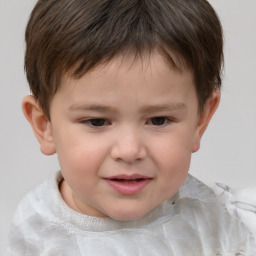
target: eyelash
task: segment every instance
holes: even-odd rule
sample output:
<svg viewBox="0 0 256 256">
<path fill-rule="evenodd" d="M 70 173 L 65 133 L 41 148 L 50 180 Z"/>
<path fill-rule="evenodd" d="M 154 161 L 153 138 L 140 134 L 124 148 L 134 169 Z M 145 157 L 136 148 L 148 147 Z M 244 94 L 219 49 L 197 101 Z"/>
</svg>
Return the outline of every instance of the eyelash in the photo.
<svg viewBox="0 0 256 256">
<path fill-rule="evenodd" d="M 80 123 L 87 125 L 91 127 L 102 127 L 110 124 L 111 123 L 106 120 L 107 119 L 101 118 L 90 118 L 92 119 L 82 120 L 81 119 Z M 96 123 L 99 122 L 98 124 Z M 101 125 L 98 125 L 99 124 Z"/>
<path fill-rule="evenodd" d="M 112 124 L 110 122 L 103 118 L 90 118 L 92 119 L 82 120 L 81 119 L 80 123 L 87 125 L 91 127 L 99 128 L 104 126 Z M 158 116 L 160 117 L 153 117 L 149 119 L 146 123 L 146 125 L 160 126 L 164 126 L 174 121 L 170 118 L 162 116 Z M 157 124 L 156 124 L 157 122 L 159 123 Z M 160 124 L 159 122 L 160 121 Z"/>
<path fill-rule="evenodd" d="M 147 121 L 147 124 L 155 126 L 164 126 L 174 121 L 170 118 L 162 116 L 158 116 L 160 117 L 154 117 L 149 119 L 149 121 Z M 161 124 L 154 124 L 155 121 L 159 122 L 160 121 L 164 121 L 159 123 Z"/>
</svg>

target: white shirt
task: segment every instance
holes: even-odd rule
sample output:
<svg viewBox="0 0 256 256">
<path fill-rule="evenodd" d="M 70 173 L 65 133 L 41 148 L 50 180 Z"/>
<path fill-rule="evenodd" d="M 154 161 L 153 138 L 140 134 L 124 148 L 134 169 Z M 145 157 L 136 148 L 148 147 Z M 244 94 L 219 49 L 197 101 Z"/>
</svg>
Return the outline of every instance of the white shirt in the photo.
<svg viewBox="0 0 256 256">
<path fill-rule="evenodd" d="M 163 203 L 141 219 L 137 220 L 121 222 L 108 218 L 100 218 L 84 215 L 74 211 L 65 204 L 59 192 L 58 185 L 62 179 L 61 174 L 59 173 L 46 181 L 25 197 L 19 205 L 11 227 L 9 239 L 8 255 L 39 256 L 54 256 L 58 255 L 65 256 L 147 256 L 155 255 L 167 256 L 211 256 L 215 255 L 230 256 L 237 256 L 241 255 L 256 256 L 256 229 L 249 227 L 251 221 L 256 222 L 255 205 L 245 202 L 237 202 L 235 193 L 229 188 L 219 183 L 218 190 L 218 196 L 208 187 L 189 174 L 185 182 L 176 195 Z M 239 203 L 243 207 L 238 208 Z"/>
</svg>

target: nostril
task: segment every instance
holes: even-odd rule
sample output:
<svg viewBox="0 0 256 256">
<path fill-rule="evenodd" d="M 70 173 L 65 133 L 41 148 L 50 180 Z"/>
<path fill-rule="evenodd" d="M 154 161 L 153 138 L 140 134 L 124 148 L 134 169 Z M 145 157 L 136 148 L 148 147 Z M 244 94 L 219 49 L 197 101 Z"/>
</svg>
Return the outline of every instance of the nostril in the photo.
<svg viewBox="0 0 256 256">
<path fill-rule="evenodd" d="M 112 157 L 115 161 L 121 161 L 128 162 L 128 163 L 140 161 L 145 158 L 146 154 L 146 152 L 144 148 L 142 146 L 138 145 L 130 146 L 132 145 L 125 145 L 127 144 L 122 145 L 118 144 L 120 145 L 116 146 L 112 149 L 111 155 Z"/>
</svg>

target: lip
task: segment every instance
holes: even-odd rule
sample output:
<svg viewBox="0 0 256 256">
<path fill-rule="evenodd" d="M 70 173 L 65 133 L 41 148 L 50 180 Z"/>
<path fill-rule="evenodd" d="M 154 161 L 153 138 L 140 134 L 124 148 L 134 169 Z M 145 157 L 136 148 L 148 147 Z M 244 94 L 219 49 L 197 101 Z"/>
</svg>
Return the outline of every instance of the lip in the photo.
<svg viewBox="0 0 256 256">
<path fill-rule="evenodd" d="M 119 193 L 125 195 L 131 195 L 136 194 L 143 190 L 150 182 L 152 178 L 146 176 L 135 174 L 133 175 L 120 175 L 109 177 L 104 179 L 108 184 L 109 186 Z"/>
</svg>

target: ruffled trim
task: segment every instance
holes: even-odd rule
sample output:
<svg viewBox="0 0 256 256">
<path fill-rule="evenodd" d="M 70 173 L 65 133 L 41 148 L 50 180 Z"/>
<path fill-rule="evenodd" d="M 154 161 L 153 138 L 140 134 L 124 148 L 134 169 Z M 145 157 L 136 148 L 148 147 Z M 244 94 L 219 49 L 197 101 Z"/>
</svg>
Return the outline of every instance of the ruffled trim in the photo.
<svg viewBox="0 0 256 256">
<path fill-rule="evenodd" d="M 217 195 L 219 196 L 221 200 L 226 206 L 230 214 L 232 214 L 237 213 L 242 222 L 253 232 L 256 237 L 256 187 L 242 189 L 238 189 L 236 190 L 224 184 L 220 183 L 216 183 L 216 187 L 214 189 Z"/>
</svg>

